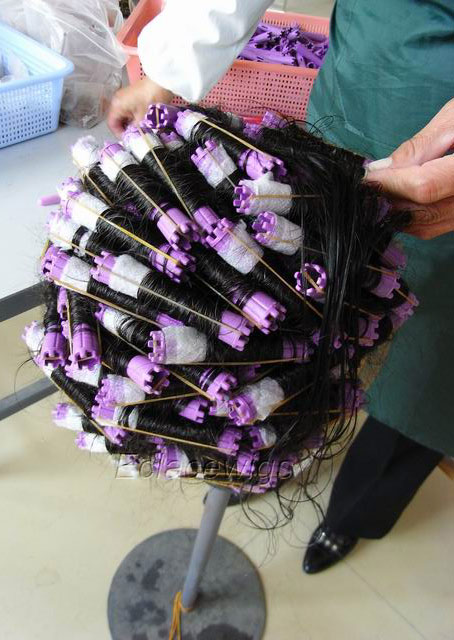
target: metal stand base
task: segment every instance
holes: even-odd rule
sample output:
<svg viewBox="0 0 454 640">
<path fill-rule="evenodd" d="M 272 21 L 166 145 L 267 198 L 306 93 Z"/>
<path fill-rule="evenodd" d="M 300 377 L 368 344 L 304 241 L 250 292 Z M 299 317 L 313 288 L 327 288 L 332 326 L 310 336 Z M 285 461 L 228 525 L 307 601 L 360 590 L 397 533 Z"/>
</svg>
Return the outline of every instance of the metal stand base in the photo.
<svg viewBox="0 0 454 640">
<path fill-rule="evenodd" d="M 191 529 L 178 529 L 160 533 L 147 539 L 133 549 L 122 562 L 113 578 L 108 600 L 108 619 L 112 640 L 167 640 L 171 623 L 172 607 L 175 594 L 183 588 L 191 556 L 198 531 Z M 201 581 L 199 593 L 192 610 L 182 614 L 182 639 L 187 640 L 261 640 L 265 623 L 265 600 L 261 581 L 253 564 L 239 548 L 225 539 L 218 536 L 215 541 Z"/>
</svg>

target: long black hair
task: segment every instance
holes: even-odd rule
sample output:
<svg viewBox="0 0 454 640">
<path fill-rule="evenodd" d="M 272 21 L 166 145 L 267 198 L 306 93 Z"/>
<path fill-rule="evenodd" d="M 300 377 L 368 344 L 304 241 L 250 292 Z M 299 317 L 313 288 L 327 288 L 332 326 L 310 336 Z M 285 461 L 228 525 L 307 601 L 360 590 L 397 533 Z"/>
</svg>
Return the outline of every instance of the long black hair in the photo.
<svg viewBox="0 0 454 640">
<path fill-rule="evenodd" d="M 170 461 L 189 460 L 190 473 L 213 479 L 204 469 L 209 461 L 225 466 L 217 481 L 252 492 L 276 489 L 281 478 L 276 470 L 285 462 L 287 478 L 311 459 L 317 462 L 330 458 L 353 434 L 357 411 L 364 399 L 360 375 L 361 364 L 412 312 L 417 303 L 398 270 L 402 262 L 392 242 L 408 220 L 408 214 L 397 214 L 375 186 L 364 182 L 364 158 L 328 144 L 295 121 L 266 117 L 260 127 L 245 126 L 241 120 L 218 110 L 192 106 L 180 112 L 170 107 L 162 130 L 154 110 L 152 122 L 129 128 L 123 143 L 106 143 L 102 150 L 89 141 L 84 178 L 84 189 L 103 204 L 103 212 L 87 234 L 83 225 L 74 232 L 69 251 L 50 246 L 43 259 L 43 272 L 50 281 L 46 288 L 44 332 L 60 330 L 62 319 L 57 309 L 58 285 L 66 288 L 71 319 L 87 326 L 98 339 L 102 363 L 96 395 L 91 386 L 67 377 L 60 358 L 46 363 L 54 368 L 53 379 L 85 414 L 84 428 L 116 428 L 114 441 L 105 441 L 108 452 L 153 456 L 159 473 L 170 471 Z M 113 375 L 112 389 L 124 379 L 140 388 L 129 404 L 116 400 L 115 393 L 105 394 L 107 376 Z M 70 359 L 72 335 L 62 357 Z M 291 508 L 280 503 L 285 515 L 291 518 Z M 287 237 L 272 236 L 279 227 Z"/>
</svg>

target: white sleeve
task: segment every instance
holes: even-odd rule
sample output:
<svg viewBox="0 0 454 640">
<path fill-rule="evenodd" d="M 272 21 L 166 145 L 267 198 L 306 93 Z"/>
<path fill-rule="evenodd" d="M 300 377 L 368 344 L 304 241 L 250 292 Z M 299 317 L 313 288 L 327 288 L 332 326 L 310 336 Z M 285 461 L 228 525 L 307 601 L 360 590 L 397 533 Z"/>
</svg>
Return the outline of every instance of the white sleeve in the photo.
<svg viewBox="0 0 454 640">
<path fill-rule="evenodd" d="M 252 35 L 260 19 L 273 0 L 168 0 L 162 12 L 141 31 L 138 40 L 138 52 L 145 74 L 158 84 L 189 101 L 199 101 L 220 80 Z"/>
</svg>

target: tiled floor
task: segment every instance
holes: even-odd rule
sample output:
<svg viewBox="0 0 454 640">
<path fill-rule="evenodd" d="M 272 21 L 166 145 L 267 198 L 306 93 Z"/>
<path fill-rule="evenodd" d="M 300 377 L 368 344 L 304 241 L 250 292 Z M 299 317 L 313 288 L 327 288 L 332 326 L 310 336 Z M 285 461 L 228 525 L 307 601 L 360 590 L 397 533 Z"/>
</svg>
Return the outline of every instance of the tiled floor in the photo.
<svg viewBox="0 0 454 640">
<path fill-rule="evenodd" d="M 200 485 L 114 479 L 114 469 L 103 456 L 91 455 L 76 450 L 71 433 L 53 427 L 49 413 L 57 394 L 2 422 L 0 456 L 0 501 L 3 517 L 0 532 L 1 565 L 0 584 L 0 637 L 4 640 L 107 640 L 106 599 L 111 579 L 120 561 L 138 543 L 153 533 L 178 527 L 196 527 L 201 516 L 204 487 Z M 305 504 L 298 507 L 293 523 L 273 534 L 252 529 L 239 508 L 229 509 L 220 533 L 242 547 L 260 570 L 267 598 L 267 624 L 264 640 L 452 640 L 454 636 L 454 556 L 451 549 L 454 536 L 454 483 L 437 469 L 424 486 L 391 534 L 380 542 L 360 544 L 348 560 L 320 576 L 305 576 L 300 567 L 305 543 L 317 520 L 312 506 Z M 0 387 L 0 394 L 12 392 L 12 374 L 27 357 L 18 337 L 24 323 L 36 313 L 32 312 L 0 326 L 0 340 L 4 357 Z M 30 364 L 23 367 L 18 378 L 19 386 L 36 374 Z M 328 469 L 320 479 L 320 487 L 329 481 Z M 325 502 L 330 488 L 322 496 Z"/>
</svg>

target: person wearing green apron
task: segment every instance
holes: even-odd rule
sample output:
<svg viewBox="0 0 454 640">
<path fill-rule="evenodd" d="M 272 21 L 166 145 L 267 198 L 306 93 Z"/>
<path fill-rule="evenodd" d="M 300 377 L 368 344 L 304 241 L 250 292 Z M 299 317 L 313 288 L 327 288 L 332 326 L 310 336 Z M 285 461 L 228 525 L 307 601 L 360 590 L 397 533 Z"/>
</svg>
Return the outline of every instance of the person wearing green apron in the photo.
<svg viewBox="0 0 454 640">
<path fill-rule="evenodd" d="M 332 565 L 352 550 L 358 538 L 380 538 L 390 530 L 421 484 L 445 454 L 454 457 L 454 416 L 452 370 L 454 361 L 454 238 L 451 232 L 429 240 L 403 234 L 400 240 L 408 256 L 405 278 L 420 302 L 412 318 L 396 334 L 385 362 L 369 391 L 368 418 L 349 450 L 335 481 L 325 519 L 312 536 L 302 565 L 306 573 L 315 573 Z M 306 121 L 319 127 L 324 138 L 335 144 L 374 158 L 387 158 L 400 144 L 414 136 L 454 95 L 454 4 L 449 0 L 416 1 L 410 0 L 337 0 L 331 20 L 329 52 L 312 92 Z M 378 171 L 367 176 L 380 180 Z M 389 161 L 382 161 L 378 167 L 388 165 Z M 454 109 L 451 122 L 454 132 Z"/>
<path fill-rule="evenodd" d="M 389 531 L 426 477 L 445 454 L 454 455 L 454 431 L 450 371 L 454 358 L 454 244 L 451 232 L 429 240 L 402 234 L 401 240 L 408 255 L 407 282 L 421 302 L 412 319 L 397 333 L 386 362 L 369 392 L 369 417 L 350 448 L 336 480 L 325 520 L 312 536 L 303 567 L 309 573 L 328 567 L 351 550 L 358 538 L 379 538 Z M 454 3 L 450 0 L 337 0 L 331 22 L 329 51 L 312 91 L 307 118 L 329 142 L 373 158 L 386 158 L 405 141 L 413 137 L 454 95 Z M 271 0 L 209 0 L 192 4 L 183 0 L 168 0 L 161 14 L 143 28 L 138 40 L 138 52 L 146 77 L 131 86 L 118 91 L 112 103 L 107 123 L 119 136 L 129 122 L 143 118 L 149 102 L 170 101 L 175 94 L 196 103 L 219 81 L 248 40 Z M 387 170 L 388 160 L 369 168 L 368 179 L 376 178 L 390 194 L 421 202 L 428 214 L 427 200 L 438 199 L 410 187 L 419 173 L 397 168 L 405 149 L 393 156 L 395 165 Z M 409 163 L 422 171 L 422 177 L 438 168 L 421 164 L 443 155 L 450 145 L 440 140 Z M 447 196 L 440 209 L 448 220 L 447 229 L 454 229 L 453 191 L 429 190 Z M 454 147 L 454 114 L 451 134 Z M 432 226 L 440 234 L 440 223 Z"/>
</svg>

